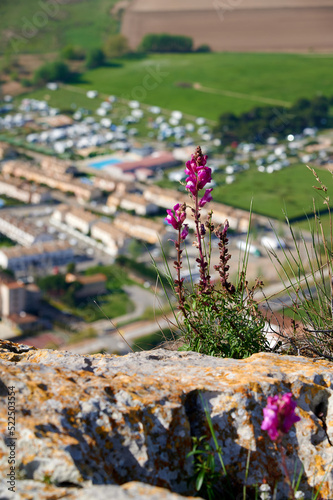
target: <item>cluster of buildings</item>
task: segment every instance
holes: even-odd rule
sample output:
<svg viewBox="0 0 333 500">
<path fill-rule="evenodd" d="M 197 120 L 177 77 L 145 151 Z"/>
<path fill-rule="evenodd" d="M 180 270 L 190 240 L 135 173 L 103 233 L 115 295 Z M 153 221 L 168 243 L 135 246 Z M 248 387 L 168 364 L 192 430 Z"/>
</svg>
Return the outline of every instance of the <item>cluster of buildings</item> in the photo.
<svg viewBox="0 0 333 500">
<path fill-rule="evenodd" d="M 143 154 L 140 158 L 140 155 L 134 155 L 139 157 L 134 159 L 132 155 L 124 156 L 118 158 L 110 157 L 109 164 L 107 159 L 103 159 L 99 161 L 90 162 L 86 162 L 86 165 L 94 168 L 98 168 L 102 166 L 104 171 L 116 180 L 120 180 L 128 182 L 132 182 L 136 181 L 143 182 L 155 178 L 158 172 L 162 171 L 164 169 L 176 166 L 180 163 L 171 152 L 167 152 L 156 151 L 147 155 Z"/>
<path fill-rule="evenodd" d="M 226 166 L 225 171 L 226 175 L 226 183 L 229 184 L 235 181 L 236 177 L 249 168 L 248 162 L 250 158 L 255 162 L 258 172 L 265 174 L 273 174 L 298 163 L 329 168 L 333 162 L 333 142 L 331 137 L 326 133 L 320 134 L 317 129 L 308 127 L 304 129 L 302 134 L 297 135 L 289 134 L 286 138 L 286 143 L 281 143 L 273 136 L 267 139 L 266 144 L 262 144 L 259 148 L 250 143 L 241 143 L 236 147 L 233 164 Z"/>
<path fill-rule="evenodd" d="M 153 215 L 158 212 L 158 206 L 155 202 L 151 202 L 147 200 L 143 197 L 142 193 L 138 194 L 136 193 L 126 192 L 122 194 L 117 191 L 116 192 L 108 196 L 106 205 L 108 208 L 110 213 L 114 213 L 121 209 L 128 211 L 133 212 L 137 215 L 142 216 Z"/>
<path fill-rule="evenodd" d="M 35 332 L 41 330 L 44 324 L 42 302 L 41 304 L 42 294 L 40 289 L 35 283 L 24 283 L 20 280 L 16 280 L 3 272 L 0 272 L 0 315 L 4 323 L 12 328 L 18 333 Z M 103 274 L 99 273 L 89 276 L 67 273 L 65 279 L 68 284 L 75 282 L 79 285 L 76 289 L 74 295 L 76 300 L 83 300 L 89 297 L 107 293 L 106 283 L 108 278 Z"/>
<path fill-rule="evenodd" d="M 106 218 L 102 218 L 91 212 L 80 208 L 74 208 L 68 205 L 59 205 L 54 211 L 50 221 L 64 229 L 64 225 L 77 230 L 90 238 L 103 243 L 108 249 L 111 254 L 116 255 L 120 253 L 124 253 L 131 238 L 139 239 L 151 244 L 155 244 L 162 238 L 166 231 L 163 222 L 125 213 L 119 213 L 115 216 L 113 221 Z"/>
<path fill-rule="evenodd" d="M 29 184 L 29 183 L 21 179 L 3 175 L 0 175 L 0 195 L 4 195 L 8 197 L 16 199 L 24 203 L 29 204 L 38 204 L 50 201 L 51 200 L 51 196 L 50 192 L 47 188 Z"/>
<path fill-rule="evenodd" d="M 94 170 L 94 176 L 88 179 L 89 183 L 84 183 L 75 177 L 78 168 L 70 162 L 33 152 L 34 161 L 11 159 L 3 162 L 0 180 L 0 190 L 10 196 L 20 199 L 26 203 L 43 203 L 50 200 L 52 193 L 51 189 L 57 189 L 67 194 L 75 194 L 77 203 L 54 205 L 51 216 L 47 219 L 35 221 L 26 216 L 22 217 L 4 209 L 0 214 L 0 232 L 23 246 L 1 250 L 0 255 L 0 266 L 22 272 L 35 266 L 39 269 L 49 269 L 68 262 L 75 256 L 71 236 L 77 237 L 88 246 L 99 249 L 112 256 L 127 252 L 128 246 L 132 238 L 141 240 L 151 245 L 158 244 L 167 234 L 169 227 L 165 225 L 163 218 L 152 217 L 162 209 L 172 208 L 176 203 L 190 203 L 187 194 L 175 190 L 162 188 L 155 185 L 137 182 L 137 172 L 146 171 L 148 167 L 155 169 L 162 164 L 168 166 L 175 163 L 175 158 L 169 153 L 148 155 L 141 160 L 124 163 L 112 167 L 113 176 L 109 170 Z M 227 218 L 232 229 L 239 232 L 247 231 L 251 215 L 247 211 L 234 209 L 228 206 L 214 202 L 209 204 L 208 210 L 214 210 L 213 223 L 222 224 Z M 105 211 L 112 215 L 112 219 L 100 215 L 97 210 L 93 211 L 92 200 L 103 200 Z M 265 223 L 264 218 L 253 214 L 252 223 L 257 224 Z M 66 242 L 59 241 L 59 231 L 64 231 Z M 135 175 L 126 179 L 126 172 Z M 3 144 L 3 154 L 8 155 Z M 189 216 L 189 224 L 194 223 Z"/>
<path fill-rule="evenodd" d="M 30 247 L 35 244 L 54 240 L 54 236 L 48 232 L 48 228 L 44 224 L 40 225 L 37 225 L 23 217 L 19 217 L 11 214 L 10 210 L 8 211 L 0 212 L 0 232 L 12 240 L 26 247 Z"/>
<path fill-rule="evenodd" d="M 193 135 L 200 137 L 200 142 L 211 142 L 213 138 L 211 131 L 204 118 L 193 120 L 186 119 L 181 112 L 176 110 L 166 114 L 159 106 L 144 107 L 137 101 L 133 100 L 128 102 L 128 109 L 124 108 L 123 103 L 118 104 L 116 97 L 112 95 L 102 101 L 97 91 L 91 90 L 86 93 L 88 99 L 94 99 L 96 103 L 95 116 L 91 116 L 91 112 L 83 108 L 78 108 L 72 117 L 61 114 L 59 109 L 51 107 L 46 100 L 23 99 L 16 113 L 13 104 L 7 104 L 8 113 L 4 118 L 0 118 L 0 129 L 10 130 L 15 128 L 23 130 L 28 127 L 30 133 L 24 134 L 24 138 L 28 143 L 41 145 L 53 151 L 57 154 L 73 151 L 84 156 L 101 147 L 108 148 L 118 151 L 131 151 L 134 146 L 135 139 L 139 132 L 137 124 L 146 126 L 148 136 L 155 138 L 162 143 L 172 141 L 183 146 L 194 145 Z M 51 83 L 46 87 L 54 92 L 58 90 L 57 84 Z"/>
<path fill-rule="evenodd" d="M 55 267 L 67 265 L 68 263 L 73 261 L 74 253 L 72 246 L 66 241 L 51 241 L 44 243 L 38 243 L 33 245 L 28 248 L 21 246 L 16 246 L 5 248 L 4 247 L 0 248 L 0 266 L 4 269 L 8 269 L 16 273 L 28 273 L 32 270 L 39 270 L 47 272 L 49 270 Z"/>
<path fill-rule="evenodd" d="M 40 185 L 44 185 L 52 189 L 56 189 L 66 193 L 74 194 L 77 197 L 78 201 L 89 201 L 100 197 L 101 193 L 100 189 L 92 185 L 83 183 L 78 179 L 74 178 L 72 174 L 59 171 L 50 167 L 39 168 L 33 163 L 20 160 L 12 160 L 6 162 L 3 166 L 2 171 L 3 175 L 26 179 L 28 181 L 32 181 Z"/>
</svg>

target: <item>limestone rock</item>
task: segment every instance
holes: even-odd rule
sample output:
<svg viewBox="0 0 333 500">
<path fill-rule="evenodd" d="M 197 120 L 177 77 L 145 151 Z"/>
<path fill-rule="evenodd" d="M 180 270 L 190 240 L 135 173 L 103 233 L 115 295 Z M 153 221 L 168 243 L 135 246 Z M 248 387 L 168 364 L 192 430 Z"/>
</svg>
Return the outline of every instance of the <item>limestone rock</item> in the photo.
<svg viewBox="0 0 333 500">
<path fill-rule="evenodd" d="M 308 494 L 322 482 L 321 498 L 333 500 L 333 363 L 305 358 L 262 353 L 244 360 L 220 359 L 194 353 L 160 350 L 130 354 L 126 356 L 98 355 L 84 356 L 49 350 L 14 351 L 4 348 L 0 352 L 0 387 L 1 391 L 0 430 L 4 437 L 7 427 L 7 410 L 4 386 L 14 386 L 16 395 L 16 477 L 35 485 L 50 482 L 55 489 L 72 487 L 76 495 L 86 495 L 88 480 L 96 488 L 109 488 L 113 485 L 123 485 L 122 494 L 130 492 L 123 483 L 138 481 L 185 495 L 194 494 L 194 488 L 188 486 L 188 479 L 193 473 L 193 463 L 186 455 L 192 450 L 192 436 L 210 435 L 202 406 L 201 397 L 209 409 L 216 435 L 223 452 L 224 462 L 235 490 L 244 483 L 246 460 L 250 449 L 251 457 L 248 485 L 260 484 L 265 478 L 271 486 L 278 485 L 277 500 L 286 498 L 288 492 L 281 466 L 280 455 L 266 433 L 260 429 L 263 416 L 262 411 L 269 395 L 292 392 L 298 403 L 297 411 L 301 418 L 293 427 L 285 441 L 287 466 L 292 476 L 296 462 L 299 471 L 302 463 L 304 471 L 300 489 Z M 0 477 L 5 479 L 8 472 L 8 442 L 5 438 L 0 441 Z M 72 496 L 81 500 L 89 496 Z M 93 493 L 90 498 L 99 498 Z"/>
<path fill-rule="evenodd" d="M 16 486 L 16 492 L 12 493 L 8 491 L 5 481 L 0 481 L 0 500 L 60 500 L 65 498 L 68 500 L 186 500 L 184 496 L 169 492 L 168 490 L 138 482 L 133 482 L 127 483 L 121 486 L 115 485 L 88 485 L 82 489 L 66 487 L 57 487 L 53 485 L 49 485 L 30 480 L 18 480 Z M 201 500 L 197 497 L 185 497 L 189 500 Z"/>
</svg>

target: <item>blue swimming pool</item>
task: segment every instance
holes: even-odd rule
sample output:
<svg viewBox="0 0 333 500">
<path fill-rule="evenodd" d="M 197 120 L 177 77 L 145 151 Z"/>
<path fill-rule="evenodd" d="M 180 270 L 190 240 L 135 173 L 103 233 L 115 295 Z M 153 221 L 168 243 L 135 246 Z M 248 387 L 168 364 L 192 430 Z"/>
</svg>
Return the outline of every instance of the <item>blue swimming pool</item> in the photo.
<svg viewBox="0 0 333 500">
<path fill-rule="evenodd" d="M 123 161 L 118 158 L 110 158 L 108 159 L 102 160 L 95 162 L 89 163 L 89 166 L 96 169 L 103 169 L 104 167 L 120 163 Z"/>
</svg>

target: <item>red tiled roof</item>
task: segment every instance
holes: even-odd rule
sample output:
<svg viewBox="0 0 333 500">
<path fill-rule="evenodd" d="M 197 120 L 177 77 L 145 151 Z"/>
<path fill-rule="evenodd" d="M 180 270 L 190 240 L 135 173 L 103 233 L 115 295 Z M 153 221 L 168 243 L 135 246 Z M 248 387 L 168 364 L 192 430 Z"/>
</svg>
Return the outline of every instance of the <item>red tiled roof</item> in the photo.
<svg viewBox="0 0 333 500">
<path fill-rule="evenodd" d="M 36 347 L 41 349 L 50 344 L 55 344 L 53 345 L 59 346 L 64 343 L 62 339 L 51 333 L 44 333 L 44 334 L 34 337 L 30 337 L 25 339 L 22 343 L 23 344 Z"/>
<path fill-rule="evenodd" d="M 17 313 L 8 316 L 8 318 L 14 323 L 18 325 L 28 323 L 33 323 L 38 321 L 38 317 L 27 313 L 20 315 L 22 314 L 15 314 Z"/>
<path fill-rule="evenodd" d="M 103 282 L 107 281 L 107 277 L 103 274 L 102 273 L 98 273 L 93 275 L 87 276 L 77 276 L 77 281 L 83 285 L 91 284 L 92 283 Z"/>
<path fill-rule="evenodd" d="M 119 168 L 125 172 L 128 171 L 134 171 L 138 169 L 144 169 L 174 162 L 174 163 L 178 163 L 172 153 L 166 152 L 158 154 L 154 154 L 148 157 L 145 157 L 140 160 L 136 161 L 122 162 L 124 163 L 117 164 L 117 168 Z"/>
</svg>

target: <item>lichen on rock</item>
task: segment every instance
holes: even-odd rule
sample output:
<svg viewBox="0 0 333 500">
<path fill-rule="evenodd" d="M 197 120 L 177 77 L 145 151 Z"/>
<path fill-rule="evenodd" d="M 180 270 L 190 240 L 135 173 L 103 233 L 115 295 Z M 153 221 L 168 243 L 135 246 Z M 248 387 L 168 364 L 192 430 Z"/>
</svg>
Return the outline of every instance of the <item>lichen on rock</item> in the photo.
<svg viewBox="0 0 333 500">
<path fill-rule="evenodd" d="M 49 482 L 54 491 L 68 488 L 80 496 L 89 487 L 123 485 L 122 492 L 128 482 L 137 481 L 185 495 L 194 494 L 194 489 L 188 486 L 188 480 L 193 473 L 193 463 L 186 455 L 192 450 L 192 436 L 210 435 L 202 406 L 200 394 L 208 407 L 216 435 L 222 449 L 224 462 L 233 484 L 243 485 L 248 450 L 252 450 L 248 484 L 261 484 L 264 478 L 273 486 L 278 483 L 278 499 L 284 497 L 288 491 L 276 449 L 266 433 L 260 429 L 267 396 L 291 391 L 298 404 L 297 414 L 302 418 L 292 428 L 284 443 L 287 449 L 287 464 L 292 475 L 295 464 L 305 467 L 300 489 L 308 493 L 324 479 L 321 492 L 323 498 L 333 498 L 333 473 L 330 469 L 333 459 L 333 369 L 332 363 L 299 357 L 262 353 L 243 360 L 221 359 L 190 352 L 178 352 L 159 350 L 118 356 L 101 354 L 86 356 L 48 350 L 32 350 L 16 353 L 2 347 L 0 351 L 0 379 L 4 386 L 14 386 L 16 398 L 16 460 L 17 482 L 20 487 L 28 481 L 36 490 Z M 0 442 L 0 476 L 4 481 L 8 472 L 8 450 L 5 439 L 7 424 L 6 396 L 2 395 L 0 413 L 0 424 L 3 438 Z M 48 498 L 43 494 L 26 498 Z M 89 498 L 74 495 L 74 499 Z"/>
</svg>

